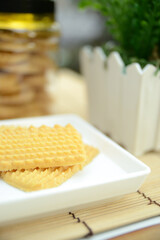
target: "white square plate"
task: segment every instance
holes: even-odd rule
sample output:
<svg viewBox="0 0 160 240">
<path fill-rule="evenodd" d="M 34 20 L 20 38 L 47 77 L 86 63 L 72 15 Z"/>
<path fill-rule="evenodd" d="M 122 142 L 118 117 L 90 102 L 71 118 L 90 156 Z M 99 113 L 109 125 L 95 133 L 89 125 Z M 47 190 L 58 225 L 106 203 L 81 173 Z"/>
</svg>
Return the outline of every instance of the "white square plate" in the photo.
<svg viewBox="0 0 160 240">
<path fill-rule="evenodd" d="M 85 121 L 79 117 L 74 115 L 57 115 L 53 116 L 9 120 L 5 120 L 0 122 L 1 125 L 15 125 L 30 126 L 28 125 L 40 126 L 43 124 L 50 126 L 57 124 L 64 126 L 68 123 L 71 123 L 82 135 L 84 143 L 97 147 L 100 151 L 100 154 L 87 166 L 81 171 L 74 175 L 73 177 L 57 188 L 49 189 L 27 193 L 17 189 L 7 184 L 0 178 L 0 225 L 13 221 L 17 221 L 50 213 L 55 214 L 59 212 L 67 212 L 76 207 L 80 208 L 95 203 L 102 201 L 110 200 L 138 190 L 141 185 L 150 171 L 149 167 L 144 164 L 111 140 Z"/>
</svg>

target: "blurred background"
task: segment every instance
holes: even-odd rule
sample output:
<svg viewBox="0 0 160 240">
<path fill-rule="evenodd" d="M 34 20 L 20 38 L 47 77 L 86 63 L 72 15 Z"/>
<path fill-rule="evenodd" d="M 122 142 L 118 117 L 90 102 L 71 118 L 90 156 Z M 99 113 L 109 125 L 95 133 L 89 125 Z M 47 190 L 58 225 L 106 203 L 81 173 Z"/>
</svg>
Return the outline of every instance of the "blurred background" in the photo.
<svg viewBox="0 0 160 240">
<path fill-rule="evenodd" d="M 61 94 L 61 102 L 65 102 L 70 98 L 68 96 L 64 97 L 66 95 L 66 87 L 64 81 L 62 85 L 65 90 L 64 94 L 58 93 L 57 87 L 61 87 L 60 82 L 60 73 L 65 69 L 72 70 L 69 77 L 80 70 L 79 61 L 79 52 L 83 45 L 100 45 L 110 38 L 106 28 L 104 18 L 97 12 L 90 9 L 82 11 L 79 7 L 79 0 L 14 0 L 5 0 L 0 5 L 0 119 L 4 119 L 44 115 L 62 112 L 66 112 L 66 107 L 62 108 L 63 110 L 59 111 L 60 107 L 57 104 L 59 97 Z M 71 102 L 75 102 L 75 95 L 67 106 L 71 105 Z M 66 82 L 67 75 L 66 72 L 63 76 Z M 79 104 L 74 105 L 76 110 Z M 67 112 L 72 112 L 72 110 L 67 110 Z M 71 83 L 66 83 L 69 86 Z M 58 81 L 59 85 L 56 84 Z"/>
<path fill-rule="evenodd" d="M 60 47 L 60 56 L 59 63 L 61 67 L 68 67 L 75 70 L 79 70 L 79 66 L 78 57 L 80 48 L 84 45 L 98 45 L 105 42 L 107 40 L 111 38 L 106 30 L 105 20 L 98 12 L 90 10 L 82 10 L 78 7 L 79 3 L 79 0 L 56 0 L 56 18 L 60 25 L 61 30 Z"/>
</svg>

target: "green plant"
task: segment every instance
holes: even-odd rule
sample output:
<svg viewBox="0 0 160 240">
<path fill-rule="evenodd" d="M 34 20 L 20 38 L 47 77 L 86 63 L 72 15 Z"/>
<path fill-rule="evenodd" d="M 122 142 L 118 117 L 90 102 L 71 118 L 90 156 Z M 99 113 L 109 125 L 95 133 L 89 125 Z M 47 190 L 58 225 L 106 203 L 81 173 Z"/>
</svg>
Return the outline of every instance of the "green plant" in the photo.
<svg viewBox="0 0 160 240">
<path fill-rule="evenodd" d="M 119 51 L 122 57 L 126 64 L 133 62 L 139 62 L 143 68 L 147 63 L 151 63 L 159 67 L 160 49 L 160 0 L 80 0 L 80 7 L 82 8 L 91 7 L 100 11 L 106 18 L 106 23 L 116 43 L 112 48 L 106 45 L 103 47 L 106 53 L 115 50 Z"/>
</svg>

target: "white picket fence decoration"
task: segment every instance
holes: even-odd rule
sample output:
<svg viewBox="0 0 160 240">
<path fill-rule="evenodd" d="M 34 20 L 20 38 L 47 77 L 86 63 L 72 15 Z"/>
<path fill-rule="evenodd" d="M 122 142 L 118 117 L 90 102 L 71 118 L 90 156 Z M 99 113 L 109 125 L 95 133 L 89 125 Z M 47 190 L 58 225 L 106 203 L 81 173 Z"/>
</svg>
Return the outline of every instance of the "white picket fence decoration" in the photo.
<svg viewBox="0 0 160 240">
<path fill-rule="evenodd" d="M 143 70 L 138 63 L 131 64 L 125 68 L 123 61 L 118 53 L 116 52 L 111 53 L 107 58 L 100 46 L 93 49 L 89 47 L 83 47 L 80 53 L 81 70 L 86 80 L 88 92 L 89 108 L 90 122 L 105 133 L 111 136 L 113 140 L 124 146 L 130 152 L 137 156 L 151 150 L 160 150 L 160 73 L 155 74 L 156 70 L 155 66 L 148 64 Z"/>
</svg>

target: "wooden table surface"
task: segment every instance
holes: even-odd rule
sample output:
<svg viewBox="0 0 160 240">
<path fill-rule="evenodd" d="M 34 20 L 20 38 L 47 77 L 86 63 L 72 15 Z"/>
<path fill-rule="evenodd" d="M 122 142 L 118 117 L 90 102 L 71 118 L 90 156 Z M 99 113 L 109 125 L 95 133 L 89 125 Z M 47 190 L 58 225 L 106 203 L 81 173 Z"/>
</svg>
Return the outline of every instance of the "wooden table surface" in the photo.
<svg viewBox="0 0 160 240">
<path fill-rule="evenodd" d="M 87 96 L 86 87 L 85 83 L 80 75 L 67 69 L 62 69 L 64 70 L 59 71 L 58 76 L 55 80 L 54 84 L 50 90 L 53 94 L 54 103 L 53 106 L 53 111 L 55 114 L 68 113 L 74 113 L 79 115 L 84 119 L 88 120 L 88 111 Z M 49 216 L 43 219 L 38 220 L 34 221 L 34 226 L 29 222 L 24 223 L 11 226 L 5 226 L 0 228 L 0 240 L 25 240 L 30 239 L 39 240 L 44 239 L 48 240 L 55 239 L 70 239 L 70 237 L 65 235 L 66 238 L 60 234 L 59 228 L 57 228 L 57 233 L 54 229 L 54 235 L 53 232 L 53 227 L 57 227 L 58 222 L 64 222 L 64 228 L 60 231 L 67 231 L 67 226 L 65 222 L 72 221 L 66 213 L 66 216 L 62 215 L 56 217 Z M 149 229 L 133 232 L 135 233 L 124 235 L 126 236 L 117 237 L 116 240 L 120 240 L 125 239 L 125 240 L 132 239 L 160 239 L 160 228 L 156 226 Z M 77 232 L 77 238 L 81 237 L 82 235 L 78 235 L 79 231 L 84 235 L 87 234 L 85 223 L 81 225 L 81 232 L 79 229 L 79 225 L 74 224 L 73 232 Z M 160 158 L 160 153 L 148 153 L 140 158 L 147 159 L 153 157 Z"/>
</svg>

